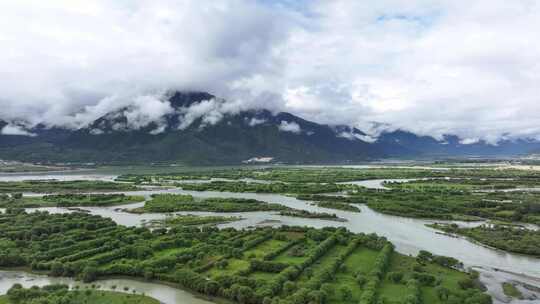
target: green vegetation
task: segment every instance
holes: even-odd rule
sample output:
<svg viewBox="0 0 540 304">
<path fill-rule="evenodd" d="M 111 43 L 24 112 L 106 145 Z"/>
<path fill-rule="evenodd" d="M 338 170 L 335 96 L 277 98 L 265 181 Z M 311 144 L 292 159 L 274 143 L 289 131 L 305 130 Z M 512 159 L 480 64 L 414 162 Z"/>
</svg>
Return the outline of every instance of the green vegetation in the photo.
<svg viewBox="0 0 540 304">
<path fill-rule="evenodd" d="M 291 210 L 289 211 L 281 211 L 280 214 L 282 216 L 300 217 L 304 218 L 308 218 L 325 219 L 339 221 L 346 221 L 345 219 L 339 218 L 336 214 L 324 213 L 316 212 L 312 212 L 304 210 Z"/>
<path fill-rule="evenodd" d="M 540 231 L 505 225 L 495 224 L 486 224 L 472 228 L 461 228 L 455 224 L 434 224 L 428 226 L 447 232 L 462 235 L 492 247 L 512 252 L 537 256 L 540 257 Z"/>
<path fill-rule="evenodd" d="M 347 203 L 336 202 L 328 201 L 315 201 L 314 204 L 319 207 L 331 209 L 341 210 L 345 211 L 354 212 L 360 212 L 360 209 L 357 207 Z"/>
<path fill-rule="evenodd" d="M 7 214 L 0 215 L 0 267 L 30 267 L 34 270 L 47 272 L 53 276 L 70 276 L 89 282 L 105 276 L 120 275 L 168 282 L 213 297 L 219 297 L 243 304 L 296 303 L 351 303 L 374 304 L 389 299 L 386 303 L 424 303 L 437 304 L 450 303 L 489 304 L 492 299 L 475 287 L 474 278 L 465 273 L 453 269 L 457 264 L 454 259 L 434 256 L 424 251 L 417 259 L 395 253 L 392 244 L 377 235 L 354 234 L 343 228 L 331 228 L 317 229 L 301 227 L 259 228 L 249 230 L 219 229 L 209 226 L 202 227 L 178 226 L 168 229 L 154 229 L 118 226 L 110 219 L 83 213 L 51 214 L 40 212 L 28 214 L 20 210 L 10 209 Z"/>
<path fill-rule="evenodd" d="M 60 171 L 64 171 L 72 169 L 68 167 L 53 166 L 49 165 L 39 165 L 35 164 L 18 162 L 14 161 L 4 161 L 0 160 L 0 173 L 12 173 L 33 172 L 37 172 Z"/>
<path fill-rule="evenodd" d="M 502 285 L 503 291 L 506 296 L 519 299 L 523 299 L 523 295 L 512 283 L 504 282 Z"/>
<path fill-rule="evenodd" d="M 371 208 L 380 212 L 401 216 L 453 220 L 478 220 L 484 218 L 496 220 L 517 221 L 540 224 L 540 193 L 520 191 L 512 192 L 479 192 L 479 190 L 492 190 L 534 186 L 540 184 L 540 172 L 523 170 L 484 168 L 480 169 L 464 168 L 447 170 L 400 168 L 355 169 L 351 168 L 302 168 L 278 167 L 276 168 L 221 170 L 169 174 L 137 175 L 122 176 L 123 180 L 158 183 L 177 180 L 223 178 L 235 180 L 246 178 L 270 181 L 272 183 L 252 183 L 241 181 L 214 181 L 207 183 L 188 183 L 179 185 L 185 189 L 203 191 L 208 190 L 221 191 L 296 194 L 299 199 L 311 200 L 321 207 L 352 211 L 358 210 L 349 204 L 366 203 Z M 432 178 L 425 180 L 421 180 L 404 183 L 386 183 L 390 190 L 374 190 L 352 185 L 346 185 L 337 183 L 366 179 L 395 179 L 398 178 Z M 345 192 L 351 197 L 322 195 L 324 193 Z"/>
<path fill-rule="evenodd" d="M 124 194 L 70 194 L 48 195 L 41 197 L 27 197 L 19 193 L 10 195 L 0 194 L 0 207 L 5 208 L 26 208 L 49 207 L 70 207 L 93 206 L 113 206 L 144 201 L 144 196 L 128 196 Z"/>
<path fill-rule="evenodd" d="M 43 200 L 49 202 L 56 202 L 57 206 L 61 207 L 80 206 L 113 206 L 132 203 L 144 201 L 145 198 L 142 196 L 128 196 L 124 194 L 62 194 L 58 195 L 48 195 L 43 197 Z"/>
<path fill-rule="evenodd" d="M 127 303 L 140 304 L 159 304 L 159 301 L 146 296 L 116 292 L 95 290 L 91 289 L 81 290 L 70 290 L 67 285 L 49 285 L 42 287 L 23 288 L 20 284 L 16 284 L 10 288 L 5 296 L 0 296 L 0 304 L 123 304 Z"/>
<path fill-rule="evenodd" d="M 369 207 L 380 212 L 395 215 L 411 217 L 452 220 L 477 220 L 481 218 L 508 221 L 519 221 L 540 224 L 540 193 L 536 192 L 473 192 L 440 188 L 420 191 L 410 190 L 391 190 L 385 191 L 363 190 L 357 192 L 353 195 L 364 199 Z"/>
<path fill-rule="evenodd" d="M 411 168 L 363 168 L 315 167 L 309 168 L 303 167 L 273 167 L 250 169 L 242 168 L 223 170 L 213 170 L 141 175 L 130 174 L 120 176 L 118 180 L 143 183 L 148 182 L 154 182 L 192 180 L 209 180 L 213 178 L 222 178 L 236 180 L 247 178 L 258 180 L 292 183 L 334 183 L 355 181 L 371 179 L 404 179 L 427 178 L 442 178 L 446 177 L 464 179 L 470 178 L 477 179 L 505 179 L 504 183 L 513 180 L 518 180 L 520 185 L 526 185 L 528 180 L 540 180 L 540 172 L 514 169 L 475 168 L 443 170 Z"/>
<path fill-rule="evenodd" d="M 232 217 L 218 216 L 202 216 L 187 214 L 189 215 L 177 215 L 169 217 L 163 220 L 154 220 L 147 223 L 146 227 L 153 228 L 166 228 L 186 226 L 214 225 L 219 224 L 237 221 L 242 219 L 241 217 L 237 217 L 231 216 Z"/>
<path fill-rule="evenodd" d="M 102 181 L 86 181 L 82 180 L 76 181 L 39 180 L 38 180 L 33 180 L 29 181 L 5 182 L 0 182 L 0 193 L 18 193 L 22 192 L 45 193 L 56 193 L 60 192 L 63 193 L 105 191 L 130 191 L 137 190 L 137 188 L 131 184 Z"/>
<path fill-rule="evenodd" d="M 376 211 L 397 216 L 449 220 L 475 221 L 487 219 L 509 223 L 530 223 L 540 225 L 540 192 L 517 191 L 505 192 L 496 190 L 526 187 L 535 187 L 540 184 L 540 172 L 525 170 L 465 167 L 447 170 L 396 168 L 357 169 L 351 168 L 306 168 L 274 167 L 266 168 L 204 171 L 159 175 L 129 176 L 130 179 L 157 183 L 191 179 L 200 179 L 223 178 L 237 181 L 218 181 L 187 184 L 182 187 L 193 190 L 209 190 L 243 192 L 265 192 L 293 194 L 299 199 L 306 200 L 320 207 L 355 212 L 361 210 L 354 204 L 364 204 Z M 484 244 L 505 250 L 527 254 L 538 255 L 538 241 L 537 232 L 505 227 L 492 227 L 462 230 L 458 232 Z M 337 184 L 343 182 L 366 179 L 395 179 L 397 178 L 421 178 L 422 180 L 399 183 L 386 182 L 388 190 L 363 188 L 358 186 Z M 245 178 L 270 181 L 272 183 L 249 183 L 238 180 Z M 325 192 L 341 192 L 348 195 L 324 195 Z M 301 215 L 296 212 L 287 211 L 290 215 L 315 216 L 310 214 Z"/>
<path fill-rule="evenodd" d="M 245 182 L 214 181 L 206 183 L 184 183 L 176 184 L 184 190 L 203 191 L 239 192 L 268 193 L 284 193 L 282 194 L 295 193 L 311 194 L 322 193 L 333 193 L 355 188 L 355 186 L 347 185 L 342 185 L 331 183 L 322 184 L 318 183 L 286 183 L 278 182 L 268 183 Z"/>
<path fill-rule="evenodd" d="M 384 185 L 395 189 L 411 190 L 428 191 L 433 190 L 437 191 L 444 190 L 464 191 L 481 190 L 499 190 L 520 188 L 535 187 L 540 185 L 540 179 L 535 177 L 531 178 L 500 178 L 488 179 L 475 177 L 475 178 L 430 179 L 426 180 L 409 181 L 405 183 L 397 182 L 385 182 Z"/>
<path fill-rule="evenodd" d="M 43 206 L 47 204 L 43 201 L 41 197 L 27 197 L 20 193 L 13 193 L 11 194 L 0 194 L 0 208 L 8 208 L 12 207 L 19 208 L 29 208 L 39 206 Z"/>
<path fill-rule="evenodd" d="M 279 204 L 273 204 L 253 199 L 229 198 L 218 198 L 196 199 L 190 195 L 162 194 L 155 194 L 150 201 L 147 201 L 143 207 L 138 208 L 128 211 L 136 213 L 162 212 L 196 211 L 227 212 L 269 211 L 275 211 L 288 210 L 289 208 Z"/>
<path fill-rule="evenodd" d="M 314 205 L 325 208 L 347 211 L 352 212 L 360 212 L 361 210 L 352 204 L 364 204 L 368 201 L 359 196 L 353 196 L 331 195 L 325 195 L 317 194 L 313 195 L 304 194 L 296 196 L 298 199 L 312 201 Z"/>
</svg>

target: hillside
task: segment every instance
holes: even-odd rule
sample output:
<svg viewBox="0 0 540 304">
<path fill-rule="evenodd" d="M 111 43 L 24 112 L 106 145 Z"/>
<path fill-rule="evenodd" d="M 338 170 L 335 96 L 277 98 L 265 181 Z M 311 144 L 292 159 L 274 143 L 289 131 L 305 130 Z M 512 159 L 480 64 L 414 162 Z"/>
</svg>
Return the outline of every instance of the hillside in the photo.
<svg viewBox="0 0 540 304">
<path fill-rule="evenodd" d="M 509 155 L 524 154 L 540 148 L 540 143 L 527 141 L 507 142 L 494 146 L 481 142 L 464 146 L 456 136 L 447 136 L 444 141 L 399 130 L 383 134 L 374 142 L 367 141 L 363 131 L 345 126 L 330 126 L 308 121 L 289 113 L 273 113 L 265 109 L 226 113 L 216 121 L 209 121 L 203 116 L 192 119 L 185 115 L 187 109 L 209 100 L 221 103 L 225 101 L 203 92 L 176 92 L 169 100 L 174 112 L 164 115 L 161 119 L 136 128 L 130 127 L 129 109 L 123 109 L 103 116 L 84 128 L 74 130 L 58 127 L 51 128 L 40 125 L 24 131 L 35 136 L 15 134 L 0 134 L 0 158 L 5 159 L 26 161 L 128 163 L 139 162 L 178 162 L 194 164 L 236 164 L 255 157 L 272 157 L 274 162 L 297 163 L 335 163 L 354 162 L 393 157 L 408 157 L 487 155 Z M 8 123 L 0 120 L 0 130 L 4 131 Z"/>
</svg>

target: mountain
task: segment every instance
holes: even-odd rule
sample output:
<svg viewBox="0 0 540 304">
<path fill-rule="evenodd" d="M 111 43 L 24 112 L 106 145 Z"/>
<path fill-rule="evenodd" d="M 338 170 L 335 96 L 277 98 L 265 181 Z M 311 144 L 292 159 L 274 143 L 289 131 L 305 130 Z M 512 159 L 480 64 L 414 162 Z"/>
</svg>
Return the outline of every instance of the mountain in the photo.
<svg viewBox="0 0 540 304">
<path fill-rule="evenodd" d="M 360 130 L 346 126 L 333 126 L 314 123 L 288 113 L 273 113 L 265 109 L 225 113 L 217 113 L 218 117 L 214 119 L 199 115 L 190 117 L 186 113 L 195 106 L 211 101 L 219 105 L 227 102 L 206 92 L 175 92 L 169 99 L 172 111 L 159 119 L 133 128 L 129 117 L 131 109 L 125 108 L 106 114 L 84 128 L 74 130 L 57 127 L 49 128 L 41 124 L 28 130 L 14 122 L 0 121 L 0 159 L 5 159 L 38 162 L 89 162 L 110 163 L 159 162 L 179 162 L 193 164 L 237 164 L 250 159 L 268 157 L 278 162 L 295 163 L 335 163 L 354 162 L 393 157 L 461 156 L 468 155 L 512 155 L 525 153 L 540 148 L 540 143 L 527 141 L 505 142 L 495 146 L 480 142 L 464 146 L 456 136 L 446 136 L 442 142 L 428 136 L 420 136 L 401 130 L 383 133 L 375 141 Z"/>
</svg>

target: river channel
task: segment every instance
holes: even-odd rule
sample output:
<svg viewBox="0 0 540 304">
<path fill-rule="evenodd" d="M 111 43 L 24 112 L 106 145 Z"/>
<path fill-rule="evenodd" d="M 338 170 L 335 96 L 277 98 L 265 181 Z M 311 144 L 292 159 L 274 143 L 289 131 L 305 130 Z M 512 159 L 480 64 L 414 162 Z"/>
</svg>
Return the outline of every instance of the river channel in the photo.
<svg viewBox="0 0 540 304">
<path fill-rule="evenodd" d="M 284 195 L 273 194 L 240 193 L 205 191 L 201 192 L 178 189 L 165 189 L 156 187 L 128 193 L 147 196 L 157 193 L 167 193 L 190 194 L 196 197 L 219 197 L 250 198 L 273 203 L 279 203 L 293 208 L 319 212 L 329 212 L 347 220 L 346 222 L 280 216 L 274 212 L 256 212 L 226 213 L 242 217 L 240 221 L 219 225 L 225 227 L 245 228 L 262 224 L 273 225 L 295 225 L 316 227 L 335 226 L 342 226 L 354 232 L 373 233 L 387 237 L 400 253 L 415 255 L 420 250 L 427 250 L 436 254 L 454 257 L 463 262 L 466 267 L 475 267 L 480 270 L 482 282 L 488 287 L 488 291 L 494 298 L 494 303 L 511 303 L 509 299 L 502 293 L 500 282 L 509 281 L 516 283 L 532 297 L 536 296 L 540 299 L 540 293 L 526 289 L 521 286 L 531 286 L 540 287 L 540 259 L 501 251 L 485 247 L 462 238 L 447 236 L 425 226 L 433 221 L 386 215 L 373 211 L 364 205 L 360 205 L 361 213 L 356 213 L 315 207 L 308 202 Z M 198 304 L 207 302 L 184 291 L 161 285 L 131 280 L 121 280 L 113 284 L 117 286 L 130 286 L 138 292 L 143 292 L 167 304 L 180 303 Z M 145 203 L 138 203 L 117 207 L 82 207 L 90 213 L 110 218 L 122 225 L 137 226 L 151 220 L 161 219 L 169 215 L 163 214 L 133 214 L 120 210 L 138 207 Z M 24 281 L 31 285 L 45 284 L 55 282 L 56 278 L 49 278 L 45 276 L 37 276 L 22 272 L 0 272 L 0 293 L 4 293 L 12 284 Z M 63 180 L 86 179 L 112 180 L 115 176 L 109 175 L 77 174 L 52 174 L 50 175 L 1 175 L 0 180 L 18 180 L 52 178 Z M 381 189 L 383 180 L 359 181 L 354 184 Z M 38 208 L 32 210 L 46 210 L 52 213 L 72 212 L 64 208 Z M 540 303 L 540 300 L 514 300 L 512 303 Z M 210 212 L 179 212 L 178 214 L 221 214 Z M 108 280 L 100 284 L 106 287 L 114 283 Z M 477 225 L 478 223 L 459 222 L 460 225 Z M 74 283 L 69 279 L 65 278 L 63 282 Z"/>
</svg>

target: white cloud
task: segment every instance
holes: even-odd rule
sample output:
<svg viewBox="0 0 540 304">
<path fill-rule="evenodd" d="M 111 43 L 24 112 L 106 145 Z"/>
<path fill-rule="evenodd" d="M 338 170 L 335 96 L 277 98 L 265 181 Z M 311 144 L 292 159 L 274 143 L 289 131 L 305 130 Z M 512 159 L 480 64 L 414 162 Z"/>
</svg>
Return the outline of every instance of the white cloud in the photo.
<svg viewBox="0 0 540 304">
<path fill-rule="evenodd" d="M 31 137 L 36 136 L 36 135 L 23 129 L 22 127 L 15 125 L 9 124 L 5 126 L 0 130 L 0 134 L 5 135 L 12 135 L 29 136 Z"/>
<path fill-rule="evenodd" d="M 393 126 L 440 138 L 446 133 L 454 133 L 466 138 L 480 138 L 493 142 L 503 137 L 537 137 L 540 133 L 540 88 L 537 84 L 540 80 L 540 41 L 534 37 L 540 36 L 540 4 L 530 1 L 470 1 L 465 4 L 454 1 L 384 1 L 371 2 L 351 1 L 320 1 L 310 7 L 309 25 L 294 32 L 287 46 L 287 90 L 284 94 L 288 108 L 308 118 L 324 122 L 336 121 L 361 127 L 371 121 L 388 123 Z"/>
<path fill-rule="evenodd" d="M 356 134 L 357 133 L 343 131 L 337 134 L 337 137 L 345 138 L 349 140 L 356 140 L 356 139 L 371 143 L 375 142 L 377 139 L 377 137 L 372 136 L 368 135 Z"/>
<path fill-rule="evenodd" d="M 464 138 L 466 139 L 461 139 L 459 142 L 460 144 L 467 145 L 478 143 L 480 140 L 477 138 Z"/>
<path fill-rule="evenodd" d="M 164 132 L 167 126 L 166 124 L 162 124 L 160 125 L 154 129 L 149 132 L 152 135 L 156 135 L 160 134 Z"/>
<path fill-rule="evenodd" d="M 249 126 L 254 127 L 254 126 L 262 124 L 266 122 L 266 120 L 264 119 L 259 119 L 254 117 L 250 119 L 248 123 Z"/>
<path fill-rule="evenodd" d="M 281 121 L 279 126 L 278 127 L 279 130 L 285 132 L 289 132 L 297 134 L 301 133 L 302 130 L 301 129 L 299 125 L 295 122 L 293 122 Z"/>
<path fill-rule="evenodd" d="M 267 90 L 259 86 L 259 92 L 252 92 L 240 87 L 230 88 L 234 83 L 241 84 L 257 79 L 263 85 L 266 79 L 280 70 L 281 62 L 273 48 L 286 39 L 288 29 L 287 12 L 271 9 L 255 2 L 246 0 L 228 0 L 216 2 L 207 2 L 191 0 L 179 1 L 172 0 L 115 2 L 100 0 L 89 3 L 82 1 L 51 0 L 46 3 L 29 0 L 0 2 L 0 79 L 2 118 L 8 120 L 25 118 L 30 124 L 45 123 L 78 127 L 110 111 L 131 105 L 143 106 L 136 98 L 170 90 L 205 90 L 220 96 L 230 97 L 264 95 Z M 135 124 L 146 118 L 134 113 Z"/>
<path fill-rule="evenodd" d="M 135 98 L 134 98 L 132 106 L 125 110 L 124 114 L 127 119 L 128 127 L 132 129 L 138 129 L 142 127 L 147 126 L 149 123 L 154 122 L 161 120 L 164 115 L 174 112 L 174 110 L 171 106 L 169 102 L 161 100 L 155 96 L 140 96 Z"/>
<path fill-rule="evenodd" d="M 141 126 L 171 111 L 162 101 L 163 92 L 173 89 L 186 90 L 205 90 L 232 101 L 228 106 L 211 102 L 183 112 L 186 123 L 201 118 L 204 124 L 214 124 L 226 114 L 252 108 L 267 108 L 290 112 L 318 122 L 354 125 L 374 137 L 387 125 L 442 139 L 442 134 L 455 134 L 467 139 L 475 138 L 493 143 L 502 138 L 531 137 L 540 138 L 540 39 L 540 4 L 534 1 L 475 0 L 464 3 L 450 0 L 436 1 L 358 1 L 354 0 L 312 1 L 298 7 L 265 1 L 227 0 L 216 2 L 188 0 L 132 1 L 127 2 L 107 1 L 52 0 L 45 2 L 20 0 L 0 2 L 0 91 L 1 119 L 80 127 L 111 111 L 128 107 L 129 123 L 121 128 Z M 381 122 L 371 132 L 364 130 L 373 122 Z"/>
</svg>

